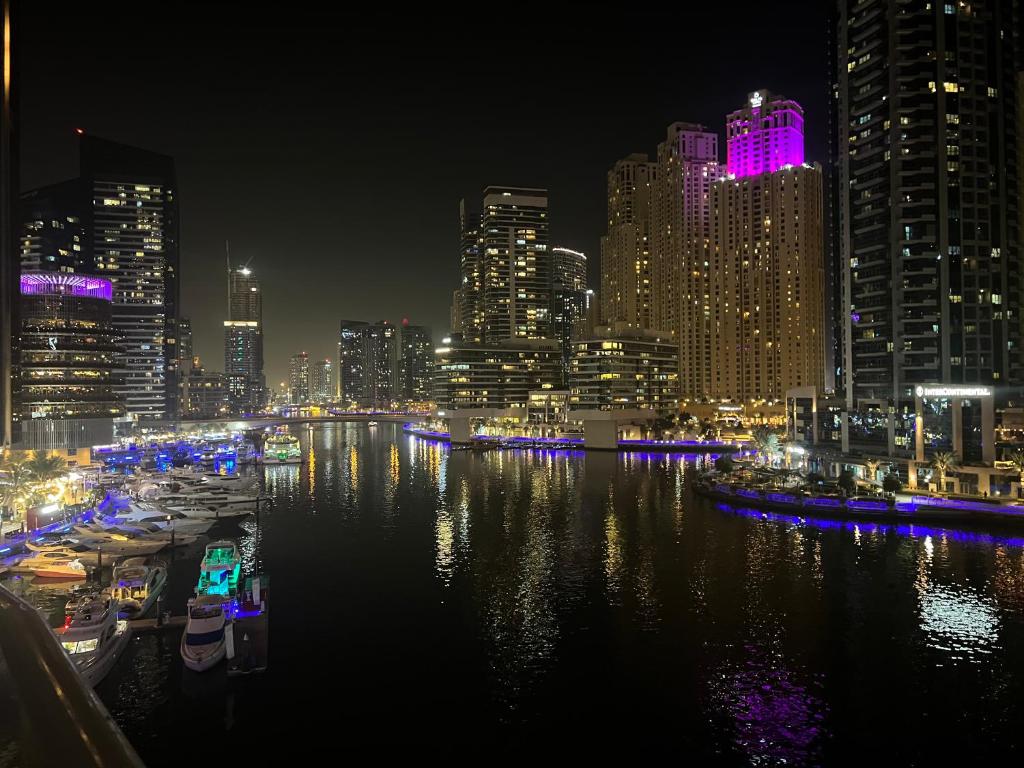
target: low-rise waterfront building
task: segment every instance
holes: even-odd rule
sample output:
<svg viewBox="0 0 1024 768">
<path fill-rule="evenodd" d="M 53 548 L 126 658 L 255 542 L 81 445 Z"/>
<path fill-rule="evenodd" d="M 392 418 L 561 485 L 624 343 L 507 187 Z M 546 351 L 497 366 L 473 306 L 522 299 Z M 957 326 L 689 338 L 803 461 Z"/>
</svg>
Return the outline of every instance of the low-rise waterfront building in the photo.
<svg viewBox="0 0 1024 768">
<path fill-rule="evenodd" d="M 435 364 L 433 380 L 435 401 L 440 410 L 526 408 L 531 390 L 556 389 L 561 379 L 561 349 L 558 340 L 507 341 L 499 345 L 483 345 L 458 339 L 448 339 L 444 346 L 435 349 Z"/>
<path fill-rule="evenodd" d="M 599 328 L 596 338 L 574 343 L 574 352 L 569 371 L 569 405 L 571 409 L 609 410 L 622 409 L 647 409 L 662 413 L 671 413 L 678 410 L 679 375 L 678 370 L 678 346 L 668 333 L 631 327 L 624 323 Z"/>
</svg>

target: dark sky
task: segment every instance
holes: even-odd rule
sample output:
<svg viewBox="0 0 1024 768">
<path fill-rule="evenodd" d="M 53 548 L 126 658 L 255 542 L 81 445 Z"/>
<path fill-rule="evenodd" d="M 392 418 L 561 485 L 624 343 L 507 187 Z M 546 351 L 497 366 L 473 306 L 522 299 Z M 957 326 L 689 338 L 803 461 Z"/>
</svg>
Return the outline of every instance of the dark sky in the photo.
<svg viewBox="0 0 1024 768">
<path fill-rule="evenodd" d="M 587 251 L 596 288 L 599 239 L 604 229 L 605 173 L 615 160 L 635 151 L 654 152 L 670 121 L 698 121 L 722 131 L 725 113 L 743 104 L 747 92 L 764 87 L 799 100 L 805 108 L 809 160 L 824 160 L 826 83 L 825 0 L 760 4 L 748 10 L 733 1 L 698 10 L 686 2 L 631 16 L 609 15 L 599 6 L 583 6 L 561 19 L 553 5 L 503 5 L 495 18 L 320 12 L 302 1 L 263 7 L 253 3 L 52 3 L 22 2 L 21 33 L 22 180 L 25 189 L 74 176 L 78 165 L 74 127 L 176 157 L 182 214 L 182 311 L 193 320 L 196 350 L 210 369 L 223 369 L 221 321 L 225 318 L 224 240 L 237 260 L 249 260 L 263 282 L 267 381 L 274 387 L 286 376 L 288 356 L 302 349 L 317 357 L 334 357 L 338 319 L 409 319 L 431 326 L 438 340 L 447 329 L 451 292 L 458 283 L 458 202 L 492 184 L 549 187 L 553 243 Z"/>
</svg>

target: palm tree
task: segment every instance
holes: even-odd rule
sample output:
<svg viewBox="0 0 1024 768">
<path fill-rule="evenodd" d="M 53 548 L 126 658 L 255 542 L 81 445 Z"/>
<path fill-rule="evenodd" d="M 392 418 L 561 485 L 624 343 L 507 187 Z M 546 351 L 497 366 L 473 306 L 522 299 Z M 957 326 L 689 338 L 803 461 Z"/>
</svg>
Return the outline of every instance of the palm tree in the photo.
<svg viewBox="0 0 1024 768">
<path fill-rule="evenodd" d="M 1008 460 L 1018 472 L 1019 478 L 1019 483 L 1018 496 L 1024 487 L 1024 450 L 1020 449 L 1016 449 L 1008 458 Z"/>
<path fill-rule="evenodd" d="M 933 456 L 932 463 L 933 468 L 939 473 L 939 487 L 941 492 L 945 492 L 945 480 L 947 472 L 955 470 L 958 466 L 958 458 L 955 452 L 938 452 Z"/>
<path fill-rule="evenodd" d="M 28 466 L 28 462 L 24 459 L 6 456 L 0 466 L 0 470 L 3 474 L 3 485 L 0 497 L 4 506 L 12 508 L 17 511 L 19 504 L 24 505 L 23 494 L 32 482 L 33 476 Z"/>
<path fill-rule="evenodd" d="M 876 475 L 880 462 L 874 459 L 867 459 L 865 463 L 867 470 L 867 478 L 870 482 L 875 483 Z"/>
<path fill-rule="evenodd" d="M 26 463 L 28 470 L 35 481 L 41 483 L 47 483 L 55 479 L 64 473 L 66 466 L 64 459 L 58 456 L 47 456 L 44 452 L 34 451 Z"/>
<path fill-rule="evenodd" d="M 780 447 L 779 435 L 768 427 L 763 425 L 755 428 L 752 433 L 752 440 L 763 461 L 770 464 L 774 461 L 775 456 L 779 453 Z"/>
</svg>

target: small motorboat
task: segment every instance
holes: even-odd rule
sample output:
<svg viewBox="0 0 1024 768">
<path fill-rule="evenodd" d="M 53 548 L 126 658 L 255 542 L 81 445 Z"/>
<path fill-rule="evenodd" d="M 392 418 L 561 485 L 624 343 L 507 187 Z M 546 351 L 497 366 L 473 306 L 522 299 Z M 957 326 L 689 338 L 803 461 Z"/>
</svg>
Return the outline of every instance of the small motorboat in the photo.
<svg viewBox="0 0 1024 768">
<path fill-rule="evenodd" d="M 189 601 L 186 627 L 181 639 L 180 652 L 186 666 L 194 671 L 201 672 L 211 668 L 221 661 L 226 656 L 226 618 L 224 602 L 219 595 L 201 595 Z"/>
<path fill-rule="evenodd" d="M 126 646 L 131 635 L 131 629 L 126 621 L 118 619 L 118 602 L 109 595 L 83 598 L 75 608 L 71 619 L 61 637 L 61 643 L 88 684 L 93 687 L 102 680 L 114 665 Z"/>
<path fill-rule="evenodd" d="M 113 578 L 110 591 L 113 597 L 119 601 L 119 618 L 134 619 L 144 617 L 155 603 L 167 582 L 167 569 L 161 565 L 148 565 L 143 558 L 130 558 L 114 569 Z"/>
<path fill-rule="evenodd" d="M 374 420 L 372 420 L 367 422 L 368 427 L 374 427 L 378 426 L 378 422 Z"/>
<path fill-rule="evenodd" d="M 80 560 L 62 552 L 39 552 L 25 558 L 10 570 L 17 572 L 33 574 L 37 579 L 52 578 L 71 580 L 85 579 L 87 575 L 86 569 Z"/>
</svg>

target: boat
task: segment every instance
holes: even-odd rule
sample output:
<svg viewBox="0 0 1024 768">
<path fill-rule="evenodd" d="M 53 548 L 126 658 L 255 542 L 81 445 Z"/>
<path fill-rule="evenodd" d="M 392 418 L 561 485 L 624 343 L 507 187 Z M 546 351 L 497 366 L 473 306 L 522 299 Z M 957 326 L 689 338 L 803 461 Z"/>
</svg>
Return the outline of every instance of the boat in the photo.
<svg viewBox="0 0 1024 768">
<path fill-rule="evenodd" d="M 200 566 L 200 576 L 196 591 L 198 595 L 215 595 L 225 598 L 233 598 L 237 593 L 241 562 L 241 555 L 235 542 L 228 540 L 218 540 L 207 545 Z"/>
<path fill-rule="evenodd" d="M 118 619 L 118 602 L 111 595 L 86 598 L 77 605 L 70 621 L 61 637 L 61 644 L 89 685 L 94 686 L 104 678 L 127 646 L 131 631 L 127 621 Z"/>
<path fill-rule="evenodd" d="M 68 555 L 62 552 L 38 552 L 23 559 L 10 569 L 15 572 L 32 573 L 37 579 L 52 578 L 71 580 L 84 580 L 87 575 L 86 569 L 80 559 Z"/>
<path fill-rule="evenodd" d="M 278 430 L 275 434 L 267 438 L 264 445 L 263 458 L 264 464 L 302 464 L 302 458 L 299 439 L 282 430 Z"/>
<path fill-rule="evenodd" d="M 76 559 L 81 561 L 84 565 L 94 566 L 99 564 L 100 553 L 72 538 L 57 538 L 55 539 L 37 539 L 33 541 L 26 541 L 25 546 L 30 552 L 39 553 L 55 554 L 63 556 L 70 560 Z"/>
<path fill-rule="evenodd" d="M 197 519 L 180 513 L 173 513 L 166 510 L 154 507 L 153 511 L 145 510 L 140 510 L 125 512 L 118 512 L 115 516 L 103 518 L 104 522 L 113 525 L 131 528 L 137 526 L 155 525 L 167 531 L 173 530 L 181 534 L 196 536 L 207 533 L 215 524 L 214 520 Z"/>
<path fill-rule="evenodd" d="M 242 495 L 212 494 L 168 494 L 159 498 L 159 504 L 165 509 L 183 514 L 191 518 L 212 519 L 243 516 L 255 513 L 259 497 Z"/>
<path fill-rule="evenodd" d="M 378 426 L 378 422 L 374 420 L 371 420 L 367 422 L 368 427 L 374 427 Z"/>
<path fill-rule="evenodd" d="M 75 537 L 80 539 L 81 543 L 90 548 L 101 549 L 103 554 L 113 556 L 139 556 L 153 554 L 165 548 L 169 543 L 169 539 L 162 538 L 154 539 L 148 536 L 144 537 L 136 532 L 114 527 L 106 528 L 99 526 L 94 528 L 84 524 L 74 526 Z"/>
<path fill-rule="evenodd" d="M 143 558 L 130 558 L 114 569 L 111 593 L 114 598 L 119 601 L 118 617 L 129 619 L 141 618 L 150 610 L 167 583 L 167 569 L 161 565 L 148 565 Z"/>
<path fill-rule="evenodd" d="M 194 671 L 201 672 L 211 668 L 221 661 L 226 656 L 226 618 L 225 607 L 222 597 L 215 595 L 201 595 L 189 601 L 185 632 L 181 635 L 180 652 L 185 665 Z"/>
</svg>

